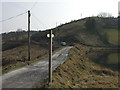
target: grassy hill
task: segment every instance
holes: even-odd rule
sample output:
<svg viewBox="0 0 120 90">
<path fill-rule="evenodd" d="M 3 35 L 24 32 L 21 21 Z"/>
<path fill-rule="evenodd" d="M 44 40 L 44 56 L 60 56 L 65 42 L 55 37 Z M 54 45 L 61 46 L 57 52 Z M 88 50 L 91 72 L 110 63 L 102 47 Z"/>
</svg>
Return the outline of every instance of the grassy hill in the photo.
<svg viewBox="0 0 120 90">
<path fill-rule="evenodd" d="M 63 24 L 57 27 L 52 29 L 54 34 L 55 34 L 54 42 L 55 46 L 56 44 L 60 44 L 63 40 L 64 41 L 69 45 L 71 44 L 78 43 L 87 45 L 96 46 L 113 46 L 120 45 L 118 42 L 118 34 L 120 31 L 116 29 L 118 28 L 118 26 L 117 22 L 118 22 L 117 18 L 107 17 L 109 18 L 92 17 L 88 17 L 78 20 L 72 21 L 68 23 Z M 14 48 L 20 46 L 25 45 L 23 44 L 27 43 L 27 32 L 25 31 L 21 31 L 23 32 L 17 32 L 3 33 L 2 35 L 2 39 L 3 51 L 6 50 Z M 36 42 L 38 44 L 46 44 L 47 41 L 48 43 L 48 39 L 45 35 L 49 33 L 49 30 L 45 30 L 47 31 L 31 31 L 30 36 L 31 34 L 31 41 Z"/>
<path fill-rule="evenodd" d="M 57 29 L 53 29 L 55 34 L 56 34 L 58 40 L 62 41 L 66 41 L 69 44 L 78 43 L 87 45 L 96 46 L 115 46 L 119 44 L 116 43 L 118 36 L 116 32 L 120 32 L 117 29 L 117 19 L 111 18 L 105 18 L 93 17 L 89 17 L 87 18 L 86 18 L 70 22 L 70 23 L 65 24 L 58 27 L 58 31 Z M 86 25 L 87 27 L 86 23 L 88 22 L 89 26 L 93 24 L 95 25 L 94 28 L 88 29 L 91 27 L 87 28 Z M 94 20 L 94 23 L 89 21 Z M 102 32 L 108 32 L 106 33 L 102 34 L 104 33 Z M 108 36 L 105 35 L 108 34 Z"/>
<path fill-rule="evenodd" d="M 117 18 L 111 18 L 113 17 L 107 18 L 92 17 L 88 17 L 78 20 L 72 21 L 68 23 L 63 24 L 57 27 L 52 29 L 55 36 L 53 39 L 53 48 L 54 50 L 60 47 L 61 47 L 61 42 L 63 42 L 63 41 L 67 43 L 67 45 L 73 45 L 76 43 L 88 46 L 105 47 L 115 47 L 118 45 L 120 45 L 120 43 L 118 43 L 118 36 L 117 36 L 119 32 L 117 29 Z M 10 64 L 15 65 L 17 62 L 22 63 L 22 61 L 27 61 L 27 33 L 26 31 L 23 31 L 19 32 L 13 32 L 0 34 L 2 35 L 2 46 L 3 56 L 2 54 L 3 60 L 2 59 L 4 67 L 5 65 L 4 69 L 6 69 L 6 67 L 10 67 L 12 65 Z M 37 57 L 41 58 L 43 55 L 48 54 L 49 39 L 45 36 L 49 33 L 49 30 L 45 30 L 47 31 L 31 31 L 30 35 L 31 37 L 31 51 L 32 55 L 31 56 L 31 60 L 33 60 L 37 59 Z"/>
<path fill-rule="evenodd" d="M 16 68 L 17 68 L 27 65 L 28 61 L 28 48 L 27 43 L 28 45 L 27 32 L 25 31 L 21 31 L 23 32 L 11 32 L 7 34 L 7 33 L 2 34 L 3 39 L 2 40 L 2 47 L 3 45 L 2 52 L 3 50 L 2 55 L 2 65 L 3 73 L 5 73 Z M 42 38 L 42 36 L 43 35 L 45 34 L 42 34 L 41 37 L 39 40 L 40 41 L 36 41 L 36 38 L 34 38 L 34 41 L 31 37 L 31 43 L 30 47 L 31 51 L 30 49 L 31 55 L 31 61 L 28 63 L 30 63 L 40 60 L 45 56 L 47 56 L 49 51 L 48 42 L 48 38 L 46 38 L 46 40 Z M 32 34 L 33 35 L 36 33 L 38 33 L 38 31 L 31 31 L 30 35 L 32 38 Z M 53 47 L 53 51 L 57 49 L 57 47 Z M 41 38 L 41 42 L 40 40 Z"/>
<path fill-rule="evenodd" d="M 48 86 L 48 78 L 45 79 L 42 84 L 39 84 L 35 86 L 38 88 L 70 88 L 118 88 L 119 84 L 118 75 L 119 74 L 118 72 L 106 67 L 107 66 L 102 66 L 98 63 L 96 63 L 91 60 L 87 57 L 87 53 L 93 49 L 97 49 L 99 48 L 94 48 L 81 45 L 76 45 L 70 50 L 69 55 L 69 57 L 67 61 L 66 61 L 61 65 L 53 72 L 53 76 L 52 76 L 53 81 L 51 85 L 52 86 Z M 112 61 L 114 62 L 114 58 Z"/>
<path fill-rule="evenodd" d="M 28 33 L 25 31 L 19 31 L 21 32 L 15 31 L 17 32 L 12 32 L 0 34 L 2 35 L 2 51 L 9 50 L 7 49 L 12 49 L 23 45 L 27 43 L 27 41 Z M 30 34 L 31 36 L 36 33 L 38 32 L 34 31 L 31 31 Z"/>
<path fill-rule="evenodd" d="M 119 35 L 117 34 L 120 33 L 120 31 L 113 29 L 103 29 L 102 31 L 101 29 L 101 33 L 100 31 L 101 35 L 106 35 L 106 37 L 109 43 L 113 45 L 118 45 L 119 44 L 120 45 L 118 42 Z"/>
<path fill-rule="evenodd" d="M 119 31 L 117 29 L 118 25 L 117 22 L 117 18 L 108 18 L 92 17 L 86 17 L 88 18 L 84 18 L 79 20 L 72 21 L 68 23 L 63 24 L 57 27 L 52 29 L 54 34 L 55 34 L 54 43 L 55 45 L 59 45 L 62 41 L 64 41 L 69 45 L 74 45 L 74 43 L 77 43 L 90 46 L 105 46 L 114 47 L 118 45 L 120 45 L 120 43 L 118 43 L 118 35 Z M 33 38 L 32 37 L 33 41 L 36 36 L 36 40 L 41 38 L 41 36 L 43 33 L 39 32 L 39 34 L 37 33 L 32 36 Z M 45 33 L 49 31 L 48 30 L 44 32 Z M 46 34 L 43 36 L 46 37 Z"/>
</svg>

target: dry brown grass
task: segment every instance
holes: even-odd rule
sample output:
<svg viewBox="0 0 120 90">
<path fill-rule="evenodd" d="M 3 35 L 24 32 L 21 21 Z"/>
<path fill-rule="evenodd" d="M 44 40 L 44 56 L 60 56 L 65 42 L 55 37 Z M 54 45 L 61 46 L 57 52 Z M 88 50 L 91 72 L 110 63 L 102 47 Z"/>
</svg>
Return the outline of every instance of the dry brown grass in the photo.
<svg viewBox="0 0 120 90">
<path fill-rule="evenodd" d="M 69 54 L 69 59 L 63 64 L 58 67 L 53 73 L 53 81 L 52 86 L 48 86 L 52 88 L 117 88 L 118 86 L 118 72 L 113 71 L 110 69 L 103 67 L 99 66 L 101 65 L 96 64 L 90 60 L 86 57 L 86 52 L 88 52 L 90 48 L 88 47 L 77 45 L 73 48 L 72 48 Z M 46 82 L 44 85 L 40 85 L 40 87 L 48 87 L 46 84 Z"/>
<path fill-rule="evenodd" d="M 28 62 L 28 49 L 27 45 L 23 45 L 25 46 L 22 46 L 12 49 L 4 51 L 3 50 L 2 56 L 3 60 L 2 58 L 2 67 L 3 73 L 5 73 L 13 69 L 21 67 L 26 65 L 27 63 L 25 62 Z M 35 62 L 33 61 L 41 60 L 42 57 L 48 54 L 48 52 L 47 48 L 43 48 L 37 45 L 31 45 L 31 59 L 30 63 Z"/>
</svg>

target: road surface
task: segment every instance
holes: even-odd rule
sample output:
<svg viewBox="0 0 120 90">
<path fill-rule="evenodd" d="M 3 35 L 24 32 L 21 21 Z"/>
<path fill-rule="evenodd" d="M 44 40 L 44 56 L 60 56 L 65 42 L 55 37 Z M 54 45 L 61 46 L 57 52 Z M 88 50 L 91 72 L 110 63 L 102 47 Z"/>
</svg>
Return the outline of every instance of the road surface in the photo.
<svg viewBox="0 0 120 90">
<path fill-rule="evenodd" d="M 48 60 L 49 62 L 48 58 L 47 58 L 43 60 L 25 67 L 18 69 L 14 71 L 12 71 L 8 73 L 3 75 L 2 78 L 2 88 L 30 88 L 34 85 L 41 82 L 48 74 Z M 52 66 L 53 72 L 59 65 L 60 64 L 64 63 L 64 61 L 68 58 L 68 54 L 69 50 L 73 47 L 66 47 L 62 49 L 54 54 L 52 58 L 53 58 L 53 63 L 52 61 L 53 68 Z"/>
</svg>

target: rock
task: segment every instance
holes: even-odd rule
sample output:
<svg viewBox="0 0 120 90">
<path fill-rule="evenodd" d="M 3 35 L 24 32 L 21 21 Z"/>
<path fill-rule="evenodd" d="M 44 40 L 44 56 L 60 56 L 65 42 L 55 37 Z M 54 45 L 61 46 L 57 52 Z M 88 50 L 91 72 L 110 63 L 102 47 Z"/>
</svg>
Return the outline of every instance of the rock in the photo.
<svg viewBox="0 0 120 90">
<path fill-rule="evenodd" d="M 8 68 L 5 68 L 6 71 Z"/>
<path fill-rule="evenodd" d="M 88 80 L 85 80 L 85 82 L 88 82 Z"/>
<path fill-rule="evenodd" d="M 37 56 L 37 58 L 40 58 L 42 56 Z"/>
<path fill-rule="evenodd" d="M 64 72 L 67 72 L 67 70 L 64 70 Z"/>
<path fill-rule="evenodd" d="M 71 79 L 74 80 L 74 78 Z"/>
<path fill-rule="evenodd" d="M 83 59 L 79 59 L 83 62 L 85 61 Z"/>
<path fill-rule="evenodd" d="M 16 61 L 20 61 L 21 63 L 21 60 L 20 59 L 16 59 Z"/>
</svg>

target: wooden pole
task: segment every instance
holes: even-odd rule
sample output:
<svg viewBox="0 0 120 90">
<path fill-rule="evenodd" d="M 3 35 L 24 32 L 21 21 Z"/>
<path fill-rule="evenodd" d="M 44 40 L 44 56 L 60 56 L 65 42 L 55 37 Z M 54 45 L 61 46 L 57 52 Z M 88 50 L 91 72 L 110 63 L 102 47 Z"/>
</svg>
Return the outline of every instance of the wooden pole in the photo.
<svg viewBox="0 0 120 90">
<path fill-rule="evenodd" d="M 31 14 L 30 16 L 30 10 L 28 10 L 28 61 L 30 61 L 30 18 Z"/>
<path fill-rule="evenodd" d="M 50 41 L 49 54 L 49 84 L 52 83 L 52 30 L 50 30 Z"/>
</svg>

